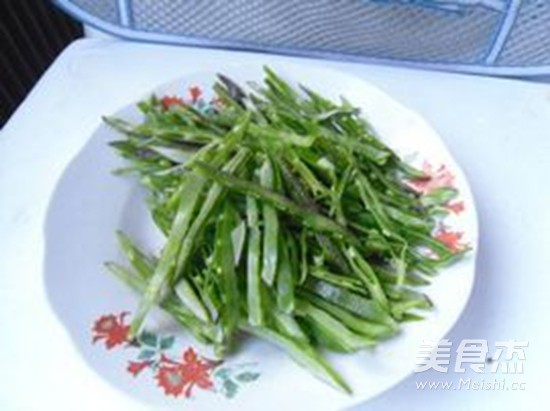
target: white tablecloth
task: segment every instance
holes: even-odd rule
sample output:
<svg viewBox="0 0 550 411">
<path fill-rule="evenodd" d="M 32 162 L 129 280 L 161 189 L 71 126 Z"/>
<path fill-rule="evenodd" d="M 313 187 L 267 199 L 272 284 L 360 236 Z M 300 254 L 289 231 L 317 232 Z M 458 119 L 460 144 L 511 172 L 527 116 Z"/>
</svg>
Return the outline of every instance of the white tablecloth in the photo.
<svg viewBox="0 0 550 411">
<path fill-rule="evenodd" d="M 75 42 L 58 58 L 0 133 L 0 410 L 140 410 L 144 406 L 128 399 L 97 376 L 78 355 L 69 337 L 50 309 L 45 294 L 42 272 L 44 217 L 49 198 L 64 168 L 91 135 L 102 114 L 110 113 L 136 99 L 158 84 L 202 68 L 212 68 L 229 62 L 302 60 L 313 65 L 323 65 L 353 73 L 375 84 L 426 117 L 440 133 L 450 149 L 467 174 L 477 201 L 481 235 L 476 284 L 471 300 L 461 319 L 448 336 L 455 344 L 464 338 L 481 338 L 490 340 L 529 340 L 524 376 L 526 391 L 471 391 L 417 390 L 415 382 L 423 380 L 448 380 L 458 382 L 460 374 L 423 373 L 414 375 L 379 397 L 358 406 L 357 410 L 386 410 L 539 409 L 543 408 L 549 361 L 545 349 L 549 342 L 550 281 L 550 85 L 374 66 L 277 57 L 268 55 L 146 45 L 113 40 L 88 39 Z M 256 405 L 244 404 L 242 409 L 257 409 Z"/>
</svg>

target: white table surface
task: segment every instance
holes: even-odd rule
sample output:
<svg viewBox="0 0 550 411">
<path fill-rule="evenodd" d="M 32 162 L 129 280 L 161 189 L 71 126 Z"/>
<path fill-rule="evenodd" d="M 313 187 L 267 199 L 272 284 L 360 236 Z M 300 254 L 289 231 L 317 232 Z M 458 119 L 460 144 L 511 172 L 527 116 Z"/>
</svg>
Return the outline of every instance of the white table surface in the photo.
<svg viewBox="0 0 550 411">
<path fill-rule="evenodd" d="M 232 62 L 263 61 L 300 61 L 347 71 L 373 83 L 424 116 L 438 131 L 468 176 L 476 199 L 480 222 L 480 243 L 476 283 L 468 308 L 448 336 L 456 345 L 462 338 L 481 338 L 490 340 L 529 340 L 525 373 L 515 379 L 526 382 L 526 391 L 418 391 L 415 382 L 423 380 L 448 380 L 457 382 L 464 375 L 429 372 L 414 375 L 380 396 L 357 406 L 354 410 L 435 410 L 544 408 L 546 381 L 550 363 L 544 348 L 549 346 L 550 280 L 550 123 L 550 86 L 545 84 L 355 64 L 318 61 L 268 55 L 146 45 L 106 39 L 86 39 L 72 43 L 50 68 L 0 133 L 0 410 L 138 410 L 146 408 L 138 403 L 128 403 L 128 399 L 97 376 L 78 355 L 69 337 L 50 309 L 45 293 L 42 272 L 44 217 L 50 196 L 65 166 L 84 144 L 95 128 L 101 115 L 112 112 L 134 100 L 159 84 L 189 72 Z M 258 409 L 258 404 L 243 404 L 242 409 Z"/>
</svg>

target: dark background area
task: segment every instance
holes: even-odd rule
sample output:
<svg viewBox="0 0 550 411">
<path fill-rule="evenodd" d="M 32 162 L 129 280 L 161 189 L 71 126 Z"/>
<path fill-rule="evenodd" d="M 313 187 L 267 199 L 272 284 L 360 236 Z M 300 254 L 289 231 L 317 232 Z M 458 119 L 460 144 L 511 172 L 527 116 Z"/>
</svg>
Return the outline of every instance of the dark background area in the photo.
<svg viewBox="0 0 550 411">
<path fill-rule="evenodd" d="M 61 51 L 73 40 L 83 35 L 83 30 L 81 25 L 68 17 L 47 0 L 0 0 L 0 127 L 2 127 L 42 74 Z"/>
</svg>

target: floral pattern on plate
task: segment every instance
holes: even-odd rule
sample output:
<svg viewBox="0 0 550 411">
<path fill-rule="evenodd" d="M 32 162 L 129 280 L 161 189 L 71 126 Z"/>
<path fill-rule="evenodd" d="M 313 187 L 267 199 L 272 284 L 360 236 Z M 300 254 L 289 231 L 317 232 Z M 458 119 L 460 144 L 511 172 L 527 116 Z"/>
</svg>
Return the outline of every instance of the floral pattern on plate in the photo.
<svg viewBox="0 0 550 411">
<path fill-rule="evenodd" d="M 102 342 L 107 350 L 122 348 L 132 352 L 132 359 L 127 362 L 126 371 L 135 377 L 147 373 L 155 380 L 166 396 L 178 397 L 183 396 L 187 398 L 193 396 L 195 387 L 200 389 L 222 394 L 228 398 L 233 398 L 238 392 L 241 386 L 255 381 L 260 377 L 260 373 L 255 370 L 256 363 L 244 363 L 227 365 L 225 361 L 212 359 L 199 355 L 194 347 L 186 347 L 179 350 L 178 354 L 174 354 L 174 349 L 176 338 L 172 335 L 161 335 L 145 330 L 140 333 L 136 338 L 130 339 L 129 335 L 130 328 L 126 320 L 129 312 L 122 312 L 118 314 L 108 314 L 100 316 L 94 323 L 92 327 L 92 343 Z"/>
</svg>

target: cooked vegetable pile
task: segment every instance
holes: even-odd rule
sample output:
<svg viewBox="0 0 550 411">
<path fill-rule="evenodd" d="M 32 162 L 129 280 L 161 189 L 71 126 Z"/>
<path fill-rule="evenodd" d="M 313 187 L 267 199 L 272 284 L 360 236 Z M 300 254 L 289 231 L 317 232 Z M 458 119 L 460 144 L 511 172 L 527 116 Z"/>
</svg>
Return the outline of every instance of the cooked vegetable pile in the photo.
<svg viewBox="0 0 550 411">
<path fill-rule="evenodd" d="M 396 334 L 404 321 L 421 319 L 418 310 L 431 308 L 431 301 L 418 290 L 439 268 L 458 259 L 464 252 L 454 252 L 432 235 L 444 205 L 457 193 L 451 188 L 441 188 L 426 196 L 412 189 L 408 181 L 430 178 L 406 164 L 378 138 L 356 108 L 343 99 L 339 105 L 302 86 L 296 90 L 266 67 L 264 84 L 243 88 L 221 74 L 213 89 L 216 96 L 212 104 L 185 102 L 176 97 L 151 98 L 138 104 L 145 119 L 136 126 L 121 119 L 105 118 L 107 123 L 124 134 L 124 138 L 111 144 L 129 163 L 119 174 L 135 174 L 148 192 L 148 203 L 153 220 L 167 238 L 160 256 L 153 256 L 137 248 L 127 236 L 119 232 L 119 241 L 130 263 L 129 269 L 114 262 L 106 263 L 111 272 L 143 296 L 131 325 L 132 336 L 139 332 L 150 309 L 160 306 L 200 342 L 213 345 L 219 357 L 230 353 L 239 340 L 237 335 L 242 331 L 280 346 L 295 360 L 326 381 L 349 392 L 349 386 L 324 358 L 320 351 L 353 352 L 372 347 Z"/>
</svg>

